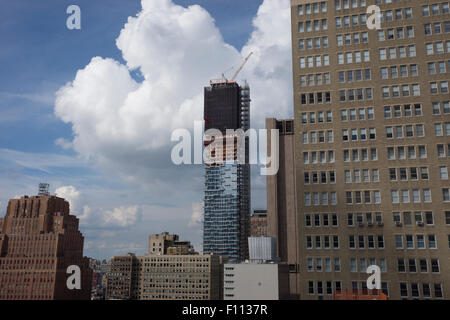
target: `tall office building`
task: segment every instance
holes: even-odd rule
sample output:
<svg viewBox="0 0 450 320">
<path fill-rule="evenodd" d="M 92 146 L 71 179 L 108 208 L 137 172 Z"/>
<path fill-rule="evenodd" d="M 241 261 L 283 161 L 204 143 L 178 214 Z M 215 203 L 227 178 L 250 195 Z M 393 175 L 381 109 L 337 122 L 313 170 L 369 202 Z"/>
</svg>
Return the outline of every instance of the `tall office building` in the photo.
<svg viewBox="0 0 450 320">
<path fill-rule="evenodd" d="M 223 138 L 216 138 L 215 143 L 222 144 L 223 148 L 222 152 L 211 148 L 209 156 L 217 160 L 212 163 L 205 165 L 204 225 L 203 229 L 203 252 L 225 256 L 232 260 L 241 261 L 248 257 L 248 246 L 247 239 L 249 235 L 250 197 L 250 166 L 248 162 L 249 157 L 248 138 L 245 138 L 245 163 L 239 163 L 238 158 L 239 145 L 235 134 L 227 134 L 227 129 L 235 130 L 240 129 L 245 131 L 249 129 L 250 117 L 250 90 L 247 84 L 239 86 L 235 81 L 211 82 L 211 86 L 205 88 L 204 95 L 204 110 L 205 130 L 216 129 L 223 133 Z M 235 142 L 227 145 L 227 139 Z M 209 146 L 206 141 L 205 146 Z"/>
<path fill-rule="evenodd" d="M 19 199 L 13 199 L 9 201 L 6 216 L 0 220 L 0 300 L 42 300 L 65 299 L 91 299 L 92 271 L 89 267 L 89 259 L 83 256 L 83 246 L 84 238 L 78 229 L 79 221 L 75 216 L 69 214 L 69 203 L 61 198 L 40 192 L 39 196 L 30 197 L 26 196 Z M 67 270 L 71 265 L 79 266 L 81 273 L 81 289 L 70 290 L 67 286 L 68 275 Z"/>
<path fill-rule="evenodd" d="M 334 291 L 364 289 L 368 276 L 365 272 L 368 265 L 378 265 L 381 269 L 382 290 L 392 299 L 450 299 L 450 213 L 450 202 L 448 173 L 450 150 L 450 98 L 448 86 L 450 63 L 450 18 L 448 1 L 372 0 L 291 0 L 296 160 L 297 207 L 299 218 L 299 239 L 298 291 L 301 299 L 330 299 Z M 366 23 L 371 18 L 366 13 L 369 5 L 377 4 L 382 11 L 381 29 L 369 29 Z"/>
</svg>

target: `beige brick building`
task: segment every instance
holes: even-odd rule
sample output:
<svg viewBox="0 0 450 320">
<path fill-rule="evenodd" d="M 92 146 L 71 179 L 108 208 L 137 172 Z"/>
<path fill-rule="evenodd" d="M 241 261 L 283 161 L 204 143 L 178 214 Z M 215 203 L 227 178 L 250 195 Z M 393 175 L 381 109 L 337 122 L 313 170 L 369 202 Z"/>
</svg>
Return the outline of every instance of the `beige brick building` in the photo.
<svg viewBox="0 0 450 320">
<path fill-rule="evenodd" d="M 450 299 L 450 202 L 448 173 L 450 150 L 450 97 L 448 88 L 450 64 L 450 18 L 448 1 L 375 0 L 291 0 L 294 96 L 296 206 L 291 204 L 287 208 L 296 210 L 299 241 L 294 244 L 288 240 L 286 251 L 297 250 L 297 258 L 288 258 L 296 262 L 296 289 L 301 299 L 331 299 L 334 291 L 365 288 L 367 266 L 375 264 L 382 268 L 382 288 L 390 299 Z M 381 30 L 367 28 L 367 7 L 377 3 L 382 13 Z"/>
<path fill-rule="evenodd" d="M 189 241 L 179 241 L 178 235 L 166 233 L 149 236 L 149 254 L 144 256 L 137 256 L 131 253 L 121 256 L 114 256 L 111 260 L 111 270 L 107 277 L 107 290 L 106 299 L 129 300 L 221 300 L 223 296 L 223 257 L 211 254 L 200 255 L 194 251 Z"/>
</svg>

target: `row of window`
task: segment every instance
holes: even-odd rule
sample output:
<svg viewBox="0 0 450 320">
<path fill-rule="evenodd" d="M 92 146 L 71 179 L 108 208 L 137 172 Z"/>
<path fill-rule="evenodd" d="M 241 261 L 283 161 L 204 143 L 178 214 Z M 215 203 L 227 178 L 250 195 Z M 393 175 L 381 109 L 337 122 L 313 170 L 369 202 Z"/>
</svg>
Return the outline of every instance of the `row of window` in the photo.
<svg viewBox="0 0 450 320">
<path fill-rule="evenodd" d="M 300 85 L 301 87 L 312 86 L 316 86 L 323 85 L 323 84 L 327 85 L 331 83 L 330 75 L 331 74 L 327 72 L 325 73 L 312 74 L 304 75 L 300 75 Z"/>
<path fill-rule="evenodd" d="M 300 96 L 300 101 L 302 105 L 307 104 L 314 104 L 331 103 L 331 93 L 328 91 L 324 92 L 308 93 L 302 93 Z"/>
<path fill-rule="evenodd" d="M 426 159 L 427 157 L 427 150 L 425 145 L 420 145 L 416 146 L 412 145 L 408 145 L 408 146 L 387 147 L 387 159 L 390 160 L 405 160 L 407 156 L 409 160 L 410 159 L 416 159 L 417 153 L 418 151 L 418 158 L 421 159 Z"/>
<path fill-rule="evenodd" d="M 347 213 L 347 226 L 353 227 L 353 226 L 357 225 L 360 227 L 364 226 L 364 217 L 363 213 Z M 373 215 L 370 211 L 369 213 L 365 213 L 365 218 L 366 224 L 371 227 L 374 223 L 373 219 Z M 375 222 L 379 225 L 383 223 L 382 214 L 380 213 L 376 213 L 375 216 Z M 372 244 L 373 238 L 373 236 L 368 238 L 368 242 Z"/>
<path fill-rule="evenodd" d="M 445 44 L 445 50 L 444 47 L 444 42 L 440 41 L 436 41 L 438 42 L 430 43 L 426 43 L 425 48 L 426 46 L 426 54 L 429 55 L 440 54 L 444 54 L 445 52 L 450 53 L 450 41 L 446 41 Z"/>
<path fill-rule="evenodd" d="M 369 42 L 368 32 L 355 32 L 357 33 L 347 34 L 338 34 L 336 37 L 336 42 L 338 47 L 346 45 L 350 45 L 365 44 Z"/>
<path fill-rule="evenodd" d="M 324 171 L 320 172 L 305 172 L 304 175 L 304 184 L 328 184 L 326 183 L 334 184 L 336 181 L 336 175 L 335 171 Z"/>
<path fill-rule="evenodd" d="M 298 5 L 298 15 L 300 16 L 312 14 L 325 13 L 327 12 L 327 4 L 326 0 L 321 2 L 310 3 Z"/>
<path fill-rule="evenodd" d="M 352 150 L 344 149 L 343 152 L 343 158 L 344 162 L 348 162 L 371 161 L 377 161 L 378 159 L 377 149 L 375 148 L 370 148 L 370 151 L 366 148 L 363 148 L 359 149 L 350 149 Z"/>
<path fill-rule="evenodd" d="M 420 104 L 414 104 L 414 107 L 410 104 L 406 104 L 404 105 L 384 106 L 384 118 L 387 119 L 391 119 L 392 117 L 396 118 L 417 116 L 422 116 L 422 105 Z"/>
<path fill-rule="evenodd" d="M 363 258 L 350 258 L 349 264 L 350 268 L 350 272 L 357 272 L 366 273 L 367 271 L 368 266 L 375 265 L 379 266 L 381 272 L 387 272 L 386 259 L 384 258 L 377 258 L 379 259 L 371 258 L 367 258 L 369 259 Z"/>
<path fill-rule="evenodd" d="M 365 26 L 367 22 L 367 15 L 368 14 L 365 13 L 361 14 L 357 14 L 350 16 L 336 17 L 335 19 L 335 23 L 336 29 L 340 29 L 344 27 L 344 28 L 360 26 L 360 25 Z"/>
<path fill-rule="evenodd" d="M 301 118 L 302 124 L 307 124 L 307 123 L 311 124 L 320 123 L 325 123 L 323 122 L 331 123 L 332 121 L 332 111 L 321 111 L 317 112 L 309 112 L 309 116 L 308 118 L 308 113 L 305 112 L 301 114 Z"/>
<path fill-rule="evenodd" d="M 415 145 L 387 147 L 387 160 L 400 160 L 413 159 L 423 159 L 427 159 L 427 151 L 426 146 L 422 145 L 414 146 Z M 371 148 L 369 153 L 367 148 L 363 148 L 359 149 L 347 149 L 343 150 L 343 158 L 344 162 L 373 161 L 378 160 L 378 157 L 376 148 Z M 303 152 L 303 164 L 317 164 L 334 163 L 335 159 L 334 150 L 329 150 L 327 151 L 319 151 Z M 437 144 L 437 154 L 439 158 L 450 156 L 450 144 L 447 145 L 447 156 L 446 154 L 445 145 L 441 144 Z"/>
<path fill-rule="evenodd" d="M 305 214 L 305 226 L 308 227 L 327 227 L 331 226 L 336 227 L 338 226 L 338 217 L 336 213 L 330 214 L 326 213 L 324 214 Z M 336 241 L 338 242 L 338 237 Z M 331 215 L 331 219 L 330 221 L 330 217 Z"/>
<path fill-rule="evenodd" d="M 384 99 L 392 97 L 393 98 L 397 98 L 401 96 L 404 97 L 414 96 L 416 97 L 420 96 L 420 85 L 418 84 L 403 84 L 402 86 L 398 85 L 388 86 L 382 87 L 382 96 Z"/>
<path fill-rule="evenodd" d="M 340 90 L 339 93 L 339 102 L 352 101 L 373 100 L 373 89 L 371 88 L 357 88 L 359 89 L 354 89 Z"/>
<path fill-rule="evenodd" d="M 354 51 L 342 53 L 338 53 L 337 55 L 338 59 L 338 64 L 344 64 L 344 63 L 348 64 L 355 63 L 368 62 L 370 61 L 370 51 L 368 50 L 364 50 L 362 51 Z"/>
<path fill-rule="evenodd" d="M 327 54 L 324 55 L 318 55 L 314 56 L 300 57 L 300 67 L 301 69 L 306 68 L 320 67 L 325 66 L 330 66 L 329 55 Z"/>
<path fill-rule="evenodd" d="M 427 65 L 428 74 L 431 75 L 448 73 L 447 68 L 450 70 L 450 60 L 446 61 L 428 62 Z"/>
<path fill-rule="evenodd" d="M 374 109 L 373 107 L 366 107 L 368 108 L 349 109 L 345 109 L 341 110 L 340 115 L 341 113 L 341 121 L 351 121 L 360 120 L 362 121 L 367 119 L 368 120 L 372 120 L 375 118 Z"/>
<path fill-rule="evenodd" d="M 347 205 L 358 204 L 380 204 L 381 202 L 381 194 L 379 190 L 367 190 L 363 191 L 346 191 L 345 194 L 345 200 Z"/>
<path fill-rule="evenodd" d="M 308 133 L 309 132 L 303 132 L 302 135 L 302 142 L 303 144 L 307 144 L 326 143 L 324 142 L 330 143 L 334 142 L 334 138 L 333 131 L 331 130 L 328 130 L 324 131 L 312 131 Z"/>
<path fill-rule="evenodd" d="M 428 283 L 421 283 L 422 289 L 422 297 L 425 298 L 430 298 L 432 297 L 431 292 L 431 285 Z M 421 284 L 416 283 L 411 283 L 411 297 L 414 298 L 420 298 L 420 290 L 419 285 Z M 403 283 L 400 283 L 400 296 L 404 298 L 408 298 L 409 297 L 409 293 L 408 289 L 409 285 L 408 283 L 401 282 Z M 439 283 L 434 283 L 434 298 L 443 298 L 443 292 L 442 285 Z"/>
<path fill-rule="evenodd" d="M 405 20 L 413 18 L 413 12 L 411 7 L 407 7 L 409 8 L 401 8 L 393 10 L 387 10 L 383 12 L 380 13 L 380 21 L 383 22 L 391 22 L 395 20 L 396 21 L 402 20 L 405 19 Z"/>
<path fill-rule="evenodd" d="M 321 151 L 303 152 L 303 160 L 304 164 L 315 164 L 319 163 L 323 164 L 328 163 L 334 163 L 335 159 L 333 150 L 330 150 L 326 151 Z"/>
<path fill-rule="evenodd" d="M 317 49 L 324 48 L 328 48 L 328 38 L 329 37 L 325 36 L 323 37 L 319 37 L 304 39 L 299 39 L 299 50 Z"/>
<path fill-rule="evenodd" d="M 318 295 L 320 299 L 324 295 L 332 296 L 335 291 L 342 292 L 342 281 L 334 281 L 334 289 L 332 281 L 325 281 L 326 288 L 324 290 L 324 285 L 323 281 L 314 281 L 310 280 L 308 283 L 308 295 Z M 411 298 L 432 298 L 431 285 L 430 283 L 411 283 Z M 367 290 L 367 282 L 365 281 L 360 282 L 356 281 L 352 281 L 351 284 L 353 291 L 361 290 L 362 294 L 369 294 L 369 290 Z M 434 293 L 434 298 L 443 299 L 443 293 L 442 284 L 438 283 L 433 283 Z M 400 290 L 400 294 L 402 298 L 409 298 L 409 283 L 402 282 L 399 286 Z M 387 282 L 381 282 L 382 292 L 389 298 L 389 290 Z M 393 0 L 384 0 L 388 2 Z M 422 291 L 419 290 L 421 285 Z"/>
<path fill-rule="evenodd" d="M 450 33 L 450 21 L 447 21 L 443 22 L 439 22 L 427 24 L 424 25 L 424 31 L 425 35 L 438 35 L 444 33 Z"/>
<path fill-rule="evenodd" d="M 399 226 L 412 226 L 413 224 L 413 217 L 414 215 L 414 219 L 415 225 L 419 226 L 423 226 L 425 225 L 430 226 L 434 225 L 434 216 L 433 212 L 425 212 L 417 211 L 413 213 L 411 212 L 402 212 L 404 213 L 397 212 L 393 212 L 393 221 L 394 225 Z M 424 217 L 425 215 L 425 221 L 424 219 L 423 215 Z"/>
<path fill-rule="evenodd" d="M 317 257 L 319 258 L 308 257 L 306 267 L 308 272 L 332 272 L 331 258 L 325 257 L 327 258 Z M 359 258 L 359 269 L 361 273 L 367 273 L 367 267 L 372 265 L 376 265 L 380 267 L 381 272 L 387 272 L 386 262 L 386 258 Z M 350 272 L 358 272 L 358 263 L 356 258 L 350 258 Z"/>
<path fill-rule="evenodd" d="M 429 5 L 423 5 L 422 8 L 422 15 L 425 17 L 431 16 L 429 15 L 436 16 L 442 14 L 447 14 L 450 12 L 449 9 L 449 2 L 444 2 L 442 3 L 437 3 Z"/>
<path fill-rule="evenodd" d="M 397 271 L 400 273 L 419 273 L 417 272 L 424 273 L 429 273 L 430 271 L 433 273 L 440 273 L 439 259 L 430 259 L 430 262 L 428 262 L 428 259 L 422 258 L 417 259 L 413 258 L 403 259 L 405 258 L 398 258 L 397 261 Z"/>
<path fill-rule="evenodd" d="M 360 7 L 360 8 L 365 7 L 367 6 L 366 0 L 335 0 L 335 11 L 348 9 L 352 8 L 352 9 Z"/>
<path fill-rule="evenodd" d="M 432 114 L 435 115 L 446 114 L 450 114 L 450 101 L 445 101 L 441 103 L 439 102 L 432 102 Z"/>
<path fill-rule="evenodd" d="M 442 144 L 438 144 L 437 147 L 437 152 L 438 158 L 450 157 L 450 144 L 447 144 L 447 150 L 445 148 L 445 145 Z M 446 150 L 447 151 L 447 155 L 446 152 Z"/>
<path fill-rule="evenodd" d="M 437 244 L 436 235 L 432 234 L 426 235 L 428 236 L 422 235 L 416 235 L 416 237 L 413 235 L 406 235 L 400 234 L 402 235 L 396 234 L 398 235 L 394 235 L 395 241 L 395 245 L 396 249 L 415 249 L 417 244 L 417 249 L 437 249 Z M 415 243 L 414 238 L 417 238 Z M 428 242 L 428 247 L 427 245 Z"/>
<path fill-rule="evenodd" d="M 344 173 L 344 179 L 345 183 L 360 183 L 379 182 L 379 169 L 356 169 L 352 171 L 350 170 L 345 170 Z"/>
<path fill-rule="evenodd" d="M 358 141 L 375 140 L 376 138 L 376 129 L 374 128 L 368 128 L 370 129 L 362 128 L 358 129 L 343 129 L 342 132 L 342 141 L 347 142 L 351 140 L 352 141 Z"/>
<path fill-rule="evenodd" d="M 333 236 L 327 235 L 316 235 L 314 236 L 306 236 L 306 248 L 309 249 L 331 249 L 331 248 L 335 249 L 339 249 L 339 237 L 336 235 L 331 235 Z M 313 238 L 314 240 L 314 247 L 313 244 Z"/>
<path fill-rule="evenodd" d="M 371 69 L 358 69 L 354 70 L 338 71 L 338 82 L 341 83 L 350 83 L 356 81 L 368 81 L 372 79 L 371 74 Z"/>
<path fill-rule="evenodd" d="M 322 193 L 316 192 L 311 193 L 309 192 L 305 192 L 304 195 L 304 206 L 319 206 L 336 205 L 337 203 L 337 199 L 336 192 L 320 192 Z"/>
<path fill-rule="evenodd" d="M 324 31 L 328 29 L 327 23 L 327 19 L 323 19 L 319 20 L 315 20 L 303 21 L 298 22 L 298 31 L 299 33 L 310 32 L 315 32 Z"/>
<path fill-rule="evenodd" d="M 405 138 L 420 137 L 424 137 L 425 133 L 423 124 L 418 124 L 414 125 L 401 125 L 393 127 L 394 126 L 389 126 L 385 127 L 386 137 L 388 139 L 394 139 L 392 138 L 400 139 Z"/>
<path fill-rule="evenodd" d="M 446 136 L 450 136 L 450 123 L 436 123 L 434 124 L 435 136 L 444 136 L 444 133 Z"/>
<path fill-rule="evenodd" d="M 378 41 L 395 40 L 409 39 L 414 38 L 414 27 L 412 26 L 408 26 L 404 27 L 400 27 L 384 29 L 378 30 Z"/>
<path fill-rule="evenodd" d="M 409 66 L 407 65 L 384 67 L 380 68 L 380 75 L 381 79 L 385 80 L 388 79 L 396 79 L 400 77 L 404 78 L 409 76 L 414 77 L 418 76 L 418 68 L 417 64 L 410 64 Z"/>
<path fill-rule="evenodd" d="M 349 235 L 349 249 L 365 249 L 366 247 L 366 243 L 368 249 L 385 249 L 385 244 L 384 237 L 385 236 L 381 235 L 376 236 L 376 242 L 375 240 L 375 236 L 373 235 Z"/>
<path fill-rule="evenodd" d="M 401 59 L 409 57 L 416 57 L 416 46 L 414 45 L 409 45 L 407 46 L 402 46 L 386 48 L 380 48 L 379 51 L 379 60 L 383 61 L 389 59 L 394 59 L 401 58 Z"/>
<path fill-rule="evenodd" d="M 420 203 L 424 202 L 427 203 L 431 203 L 432 201 L 432 193 L 430 189 L 415 189 L 411 190 L 406 189 L 402 190 L 391 190 L 391 200 L 392 204 L 407 203 L 411 203 L 411 201 L 412 200 L 413 203 Z M 411 195 L 412 195 L 412 199 L 411 199 Z"/>
<path fill-rule="evenodd" d="M 430 82 L 430 93 L 433 94 L 448 94 L 449 92 L 449 86 L 448 81 L 443 81 L 439 82 Z"/>
<path fill-rule="evenodd" d="M 400 181 L 409 181 L 428 180 L 429 178 L 429 168 L 427 167 L 412 167 L 408 168 L 389 168 L 389 179 L 391 182 Z M 418 194 L 418 198 L 418 202 L 420 202 L 420 194 Z M 417 192 L 418 193 L 418 189 Z"/>
</svg>

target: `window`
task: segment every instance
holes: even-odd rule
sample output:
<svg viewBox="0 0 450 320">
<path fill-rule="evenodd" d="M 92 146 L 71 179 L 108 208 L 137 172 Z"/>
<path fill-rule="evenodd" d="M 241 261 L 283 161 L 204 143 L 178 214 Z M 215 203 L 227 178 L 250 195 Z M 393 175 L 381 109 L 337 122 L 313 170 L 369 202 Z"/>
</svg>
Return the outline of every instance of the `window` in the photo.
<svg viewBox="0 0 450 320">
<path fill-rule="evenodd" d="M 428 235 L 428 247 L 431 249 L 436 249 L 437 247 L 436 240 L 436 236 L 434 235 Z"/>
<path fill-rule="evenodd" d="M 435 294 L 435 298 L 443 298 L 442 287 L 442 285 L 440 284 L 434 284 Z"/>
<path fill-rule="evenodd" d="M 448 188 L 443 188 L 442 190 L 443 198 L 443 202 L 450 202 L 450 189 Z"/>
<path fill-rule="evenodd" d="M 443 180 L 448 180 L 448 170 L 446 166 L 442 166 L 441 168 L 440 166 L 440 179 Z"/>
<path fill-rule="evenodd" d="M 395 235 L 395 241 L 396 249 L 403 249 L 403 239 L 402 235 Z"/>
<path fill-rule="evenodd" d="M 408 297 L 408 287 L 407 283 L 400 283 L 400 296 L 403 297 Z"/>
</svg>

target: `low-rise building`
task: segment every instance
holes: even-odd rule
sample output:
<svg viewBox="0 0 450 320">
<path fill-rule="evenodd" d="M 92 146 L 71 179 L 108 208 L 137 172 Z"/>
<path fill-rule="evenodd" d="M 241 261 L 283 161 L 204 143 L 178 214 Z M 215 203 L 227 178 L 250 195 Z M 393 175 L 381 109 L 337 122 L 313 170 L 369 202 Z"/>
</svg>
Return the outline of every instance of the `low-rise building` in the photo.
<svg viewBox="0 0 450 320">
<path fill-rule="evenodd" d="M 289 299 L 289 266 L 285 264 L 269 263 L 260 264 L 256 263 L 243 263 L 239 264 L 224 264 L 224 300 L 282 300 Z"/>
<path fill-rule="evenodd" d="M 223 257 L 212 254 L 198 255 L 188 241 L 179 241 L 178 236 L 165 233 L 157 235 L 150 235 L 149 240 L 149 254 L 144 256 L 137 256 L 131 253 L 123 256 L 116 256 L 111 258 L 111 269 L 107 277 L 107 290 L 106 299 L 135 300 L 219 300 L 223 299 Z"/>
</svg>

